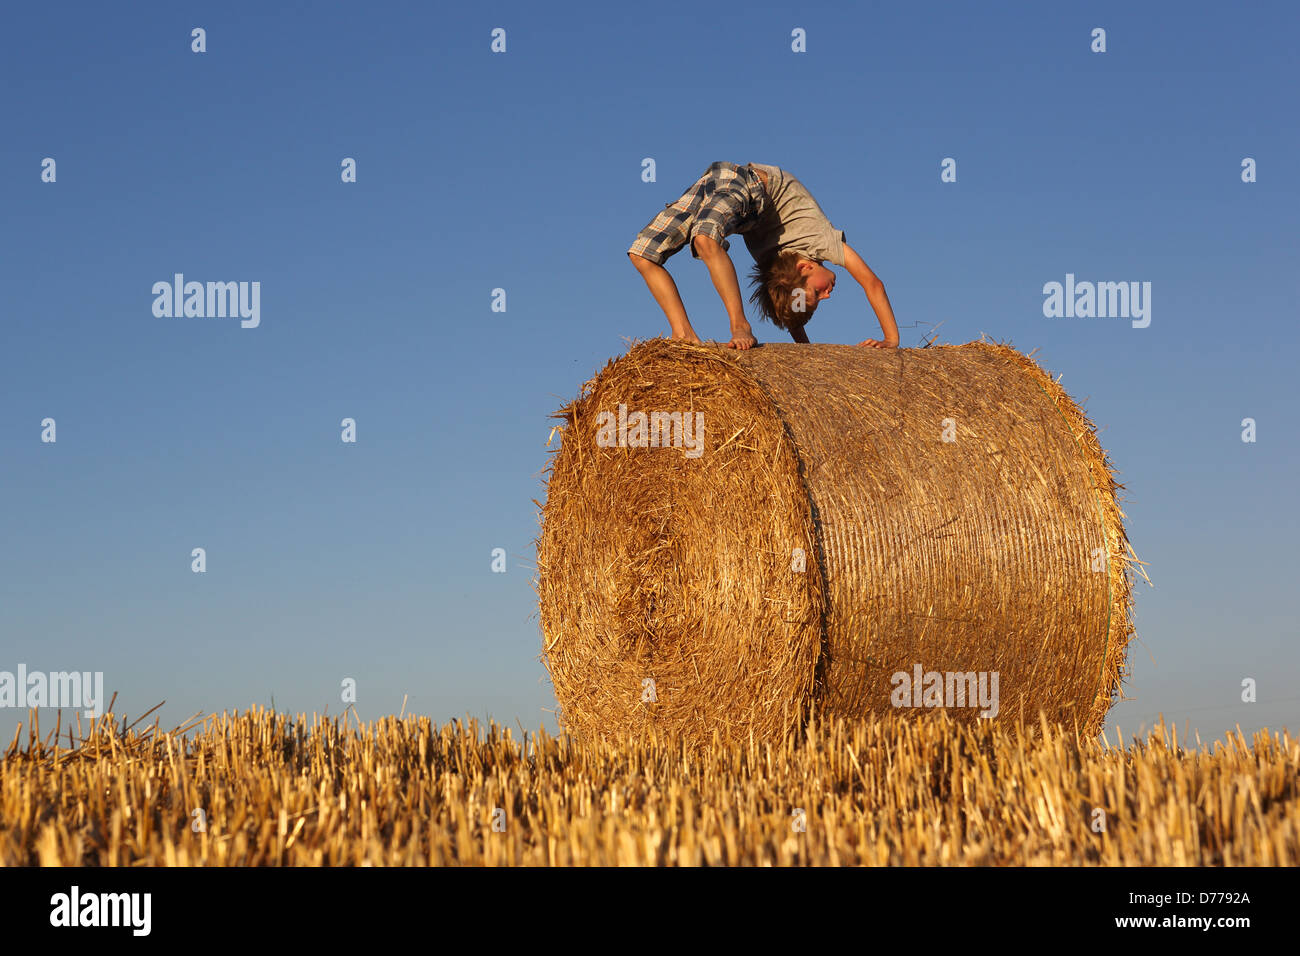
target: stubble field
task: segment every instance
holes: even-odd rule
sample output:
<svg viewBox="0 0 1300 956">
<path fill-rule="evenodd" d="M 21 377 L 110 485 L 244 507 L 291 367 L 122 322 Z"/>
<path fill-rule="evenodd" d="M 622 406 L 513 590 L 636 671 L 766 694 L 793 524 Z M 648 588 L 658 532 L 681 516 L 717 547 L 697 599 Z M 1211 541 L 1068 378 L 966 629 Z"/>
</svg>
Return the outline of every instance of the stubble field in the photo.
<svg viewBox="0 0 1300 956">
<path fill-rule="evenodd" d="M 156 724 L 140 729 L 109 713 L 80 734 L 22 726 L 0 762 L 0 865 L 180 866 L 661 865 L 1295 865 L 1300 862 L 1300 743 L 1285 732 L 1232 736 L 1209 747 L 1157 732 L 1144 741 L 1081 741 L 1069 729 L 955 723 L 943 716 L 849 724 L 812 720 L 778 745 L 718 742 L 699 751 L 657 740 L 594 743 L 470 722 L 436 726 L 424 717 L 387 718 L 364 725 L 355 717 L 296 717 L 255 709 L 163 733 Z"/>
</svg>

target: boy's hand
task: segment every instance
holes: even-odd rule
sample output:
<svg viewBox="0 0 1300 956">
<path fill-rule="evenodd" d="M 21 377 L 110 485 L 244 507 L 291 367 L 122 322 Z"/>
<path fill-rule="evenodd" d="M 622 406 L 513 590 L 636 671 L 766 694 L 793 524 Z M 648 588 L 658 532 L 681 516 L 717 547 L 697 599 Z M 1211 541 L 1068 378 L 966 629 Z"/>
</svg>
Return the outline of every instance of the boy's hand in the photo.
<svg viewBox="0 0 1300 956">
<path fill-rule="evenodd" d="M 872 339 L 868 339 L 858 343 L 859 347 L 870 347 L 884 349 L 896 348 L 898 345 L 898 340 L 886 340 L 884 341 Z"/>
</svg>

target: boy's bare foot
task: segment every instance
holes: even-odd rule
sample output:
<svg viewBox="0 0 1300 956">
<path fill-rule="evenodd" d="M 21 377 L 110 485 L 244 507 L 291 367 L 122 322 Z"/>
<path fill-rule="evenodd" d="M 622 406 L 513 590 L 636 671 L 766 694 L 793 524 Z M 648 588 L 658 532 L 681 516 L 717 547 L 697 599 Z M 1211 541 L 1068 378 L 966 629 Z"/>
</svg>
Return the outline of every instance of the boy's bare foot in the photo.
<svg viewBox="0 0 1300 956">
<path fill-rule="evenodd" d="M 742 350 L 748 350 L 756 345 L 757 341 L 750 329 L 746 329 L 733 332 L 731 340 L 727 343 L 727 347 Z"/>
<path fill-rule="evenodd" d="M 671 337 L 672 340 L 690 342 L 688 343 L 703 344 L 696 334 L 693 330 L 686 333 L 681 333 L 681 334 L 674 332 Z"/>
</svg>

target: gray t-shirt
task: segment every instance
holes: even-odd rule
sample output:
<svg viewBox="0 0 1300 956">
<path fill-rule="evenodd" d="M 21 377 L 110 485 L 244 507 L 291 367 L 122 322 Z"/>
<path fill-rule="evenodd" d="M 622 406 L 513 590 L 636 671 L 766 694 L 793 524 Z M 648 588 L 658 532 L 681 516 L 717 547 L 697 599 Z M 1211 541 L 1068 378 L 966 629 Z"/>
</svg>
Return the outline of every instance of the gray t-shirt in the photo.
<svg viewBox="0 0 1300 956">
<path fill-rule="evenodd" d="M 753 167 L 760 169 L 768 176 L 766 188 L 770 202 L 770 209 L 752 228 L 743 233 L 745 243 L 754 260 L 760 263 L 776 253 L 789 250 L 813 260 L 824 261 L 844 267 L 844 231 L 834 228 L 806 187 L 788 172 L 771 165 L 751 163 Z"/>
</svg>

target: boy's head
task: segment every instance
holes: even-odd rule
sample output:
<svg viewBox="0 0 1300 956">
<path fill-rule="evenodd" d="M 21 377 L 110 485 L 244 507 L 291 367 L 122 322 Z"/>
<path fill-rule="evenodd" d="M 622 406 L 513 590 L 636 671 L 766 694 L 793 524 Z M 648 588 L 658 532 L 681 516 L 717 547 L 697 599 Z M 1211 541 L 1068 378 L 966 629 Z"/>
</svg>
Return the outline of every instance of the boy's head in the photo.
<svg viewBox="0 0 1300 956">
<path fill-rule="evenodd" d="M 778 327 L 787 330 L 801 326 L 809 320 L 821 300 L 829 296 L 835 285 L 835 275 L 820 263 L 790 251 L 783 251 L 752 269 L 750 277 L 755 286 L 750 297 L 751 302 L 770 321 Z"/>
</svg>

